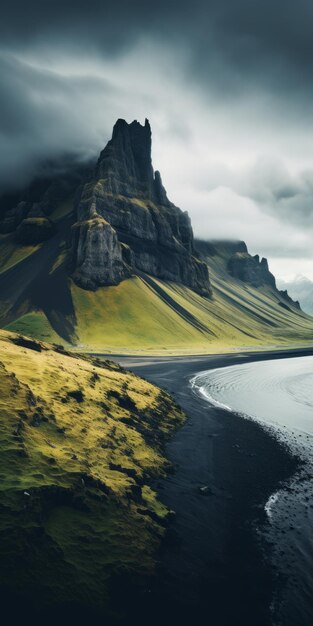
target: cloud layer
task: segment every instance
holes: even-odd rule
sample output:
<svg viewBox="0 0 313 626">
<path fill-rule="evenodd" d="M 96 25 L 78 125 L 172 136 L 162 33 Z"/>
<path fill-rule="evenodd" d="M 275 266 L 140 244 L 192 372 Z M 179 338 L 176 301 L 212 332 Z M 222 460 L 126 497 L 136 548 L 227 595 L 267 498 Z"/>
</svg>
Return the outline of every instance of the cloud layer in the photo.
<svg viewBox="0 0 313 626">
<path fill-rule="evenodd" d="M 313 275 L 312 259 L 313 211 L 313 123 L 312 114 L 313 40 L 311 36 L 313 5 L 309 0 L 287 3 L 282 0 L 204 0 L 149 3 L 142 0 L 89 1 L 57 0 L 52 4 L 31 0 L 26 4 L 17 0 L 5 3 L 0 24 L 0 140 L 0 187 L 25 183 L 36 171 L 42 161 L 72 156 L 76 159 L 94 158 L 109 138 L 116 117 L 124 117 L 128 120 L 150 118 L 153 132 L 154 164 L 161 171 L 171 199 L 190 212 L 197 235 L 208 237 L 244 237 L 253 251 L 268 255 L 281 275 L 289 276 L 301 272 Z"/>
</svg>

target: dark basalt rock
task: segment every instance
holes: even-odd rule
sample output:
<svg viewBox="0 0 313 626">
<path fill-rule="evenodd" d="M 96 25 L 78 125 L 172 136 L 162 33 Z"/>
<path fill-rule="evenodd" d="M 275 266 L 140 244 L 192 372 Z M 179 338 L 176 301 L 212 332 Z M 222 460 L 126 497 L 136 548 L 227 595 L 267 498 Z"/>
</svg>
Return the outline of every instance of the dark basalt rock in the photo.
<svg viewBox="0 0 313 626">
<path fill-rule="evenodd" d="M 75 269 L 73 274 L 73 278 L 78 285 L 86 289 L 94 290 L 100 285 L 116 285 L 124 278 L 126 278 L 129 274 L 122 259 L 122 249 L 117 237 L 116 232 L 106 220 L 99 216 L 96 216 L 86 221 L 76 223 L 73 227 L 72 248 L 75 261 Z"/>
<path fill-rule="evenodd" d="M 301 310 L 301 308 L 300 304 L 298 300 L 293 300 L 289 295 L 287 290 L 280 290 L 279 293 L 283 299 L 289 303 L 291 305 L 299 310 Z M 280 304 L 283 306 L 285 304 L 281 302 Z"/>
<path fill-rule="evenodd" d="M 32 205 L 28 202 L 22 201 L 15 206 L 7 210 L 2 220 L 0 220 L 0 233 L 4 234 L 9 233 L 15 231 L 19 224 L 26 218 L 29 211 Z"/>
<path fill-rule="evenodd" d="M 214 257 L 218 256 L 227 258 L 228 259 L 233 255 L 237 253 L 248 253 L 247 245 L 244 241 L 220 240 L 214 240 L 210 241 L 195 239 L 195 247 L 201 258 L 205 259 L 209 257 Z"/>
<path fill-rule="evenodd" d="M 41 343 L 35 340 L 30 339 L 26 337 L 17 335 L 16 337 L 12 337 L 11 341 L 16 345 L 32 350 L 39 352 L 42 352 L 43 347 L 42 347 Z"/>
<path fill-rule="evenodd" d="M 237 252 L 228 260 L 228 271 L 233 277 L 241 280 L 255 287 L 259 287 L 267 285 L 276 289 L 276 283 L 275 278 L 271 272 L 269 271 L 267 259 L 263 258 L 260 260 L 259 255 L 252 256 L 247 252 Z"/>
<path fill-rule="evenodd" d="M 77 221 L 73 229 L 72 257 L 73 261 L 73 277 L 76 283 L 88 289 L 110 284 L 116 284 L 131 274 L 141 271 L 163 279 L 183 283 L 205 296 L 211 293 L 207 265 L 198 259 L 193 242 L 193 234 L 189 216 L 169 201 L 159 172 L 154 172 L 151 160 L 151 129 L 147 119 L 143 125 L 135 121 L 128 125 L 125 120 L 118 120 L 114 127 L 112 138 L 101 153 L 92 179 L 83 186 L 77 205 Z"/>
<path fill-rule="evenodd" d="M 253 256 L 249 254 L 246 243 L 239 240 L 215 240 L 211 241 L 195 240 L 195 246 L 201 259 L 208 262 L 208 264 L 216 262 L 226 269 L 225 270 L 235 278 L 240 280 L 256 288 L 264 286 L 268 286 L 275 290 L 278 298 L 279 305 L 287 310 L 291 310 L 290 307 L 300 309 L 299 303 L 291 299 L 287 291 L 279 291 L 276 286 L 276 281 L 274 276 L 269 270 L 267 259 L 263 258 L 260 260 L 259 255 Z"/>
<path fill-rule="evenodd" d="M 16 238 L 19 243 L 26 245 L 32 245 L 40 243 L 49 239 L 55 234 L 56 230 L 55 226 L 48 218 L 44 217 L 31 217 L 23 220 L 19 225 L 16 231 Z"/>
<path fill-rule="evenodd" d="M 95 174 L 97 180 L 101 179 L 106 181 L 106 192 L 109 193 L 125 195 L 131 197 L 139 197 L 144 198 L 153 196 L 154 186 L 154 175 L 151 158 L 151 129 L 147 119 L 144 126 L 136 121 L 129 124 L 123 119 L 119 119 L 114 126 L 113 131 L 112 138 L 101 153 L 98 162 Z"/>
</svg>

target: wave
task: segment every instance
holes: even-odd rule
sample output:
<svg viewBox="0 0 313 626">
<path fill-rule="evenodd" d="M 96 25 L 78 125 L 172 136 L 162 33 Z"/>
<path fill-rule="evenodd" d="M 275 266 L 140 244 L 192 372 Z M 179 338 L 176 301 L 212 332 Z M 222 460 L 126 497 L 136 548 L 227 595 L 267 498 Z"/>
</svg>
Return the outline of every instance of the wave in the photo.
<svg viewBox="0 0 313 626">
<path fill-rule="evenodd" d="M 283 603 L 280 607 L 280 621 L 285 626 L 311 626 L 313 618 L 313 603 L 311 590 L 313 586 L 313 429 L 313 357 L 297 357 L 288 359 L 248 363 L 203 371 L 196 374 L 190 381 L 193 392 L 199 395 L 213 406 L 256 421 L 287 445 L 292 452 L 302 459 L 303 463 L 297 474 L 286 484 L 282 484 L 280 489 L 271 495 L 264 504 L 264 510 L 269 524 L 261 532 L 267 534 L 274 547 L 273 556 L 276 569 L 286 579 L 286 585 Z"/>
</svg>

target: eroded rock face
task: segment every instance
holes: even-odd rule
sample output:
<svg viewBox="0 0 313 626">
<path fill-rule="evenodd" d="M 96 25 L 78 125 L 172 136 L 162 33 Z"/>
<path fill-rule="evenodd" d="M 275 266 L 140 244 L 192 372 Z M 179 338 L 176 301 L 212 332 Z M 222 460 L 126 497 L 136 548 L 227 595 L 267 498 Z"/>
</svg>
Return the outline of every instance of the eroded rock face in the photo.
<svg viewBox="0 0 313 626">
<path fill-rule="evenodd" d="M 300 302 L 297 300 L 293 300 L 289 295 L 287 290 L 280 290 L 279 293 L 284 300 L 288 302 L 287 303 L 295 307 L 300 310 L 301 310 Z M 281 304 L 283 305 L 282 302 Z"/>
<path fill-rule="evenodd" d="M 115 231 L 105 219 L 95 216 L 89 220 L 75 224 L 73 227 L 73 249 L 76 261 L 76 267 L 73 277 L 79 285 L 86 289 L 95 290 L 100 284 L 113 285 L 118 284 L 121 280 L 127 276 L 127 270 L 122 259 L 122 250 Z"/>
<path fill-rule="evenodd" d="M 263 258 L 260 260 L 259 255 L 252 256 L 247 252 L 237 252 L 228 260 L 228 269 L 230 274 L 235 278 L 237 278 L 255 287 L 266 285 L 276 288 L 276 283 L 275 278 L 271 272 L 269 271 L 267 259 Z"/>
<path fill-rule="evenodd" d="M 73 277 L 78 284 L 87 288 L 110 284 L 115 284 L 133 272 L 142 271 L 162 279 L 183 283 L 203 295 L 209 295 L 211 291 L 206 263 L 200 261 L 194 249 L 192 228 L 188 214 L 183 212 L 168 200 L 159 172 L 154 173 L 151 160 L 151 129 L 147 119 L 144 126 L 135 121 L 128 125 L 124 120 L 118 120 L 114 127 L 112 138 L 101 153 L 92 179 L 84 185 L 77 204 L 77 222 L 74 229 L 75 235 L 73 246 Z M 114 259 L 112 265 L 109 258 L 111 248 L 103 244 L 104 230 L 96 236 L 93 220 L 102 218 L 115 234 Z M 102 256 L 103 250 L 107 250 L 106 261 L 110 267 L 106 273 Z M 81 262 L 84 257 L 88 258 L 88 262 Z M 85 245 L 89 245 L 88 252 L 84 250 Z M 88 228 L 93 229 L 89 235 Z"/>
</svg>

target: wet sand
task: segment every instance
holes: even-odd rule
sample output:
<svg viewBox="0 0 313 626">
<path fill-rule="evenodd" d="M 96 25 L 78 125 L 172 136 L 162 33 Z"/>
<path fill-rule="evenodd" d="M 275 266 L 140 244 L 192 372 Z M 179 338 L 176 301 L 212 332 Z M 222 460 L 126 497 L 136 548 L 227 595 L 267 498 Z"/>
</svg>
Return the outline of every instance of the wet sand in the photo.
<svg viewBox="0 0 313 626">
<path fill-rule="evenodd" d="M 271 563 L 271 545 L 264 540 L 258 531 L 266 521 L 264 506 L 271 494 L 276 491 L 280 483 L 290 477 L 297 469 L 298 461 L 287 449 L 258 424 L 212 406 L 193 393 L 188 381 L 194 374 L 202 370 L 253 361 L 313 354 L 313 349 L 262 352 L 200 357 L 154 358 L 114 357 L 124 366 L 169 391 L 187 414 L 188 420 L 167 445 L 166 454 L 175 467 L 173 473 L 156 484 L 161 498 L 176 514 L 168 527 L 159 557 L 159 571 L 156 582 L 143 594 L 140 611 L 137 604 L 138 622 L 145 619 L 151 623 L 164 622 L 174 624 L 211 624 L 215 626 L 270 626 L 276 622 L 271 610 L 272 599 L 278 595 L 285 582 Z M 129 606 L 131 615 L 136 608 Z"/>
</svg>

